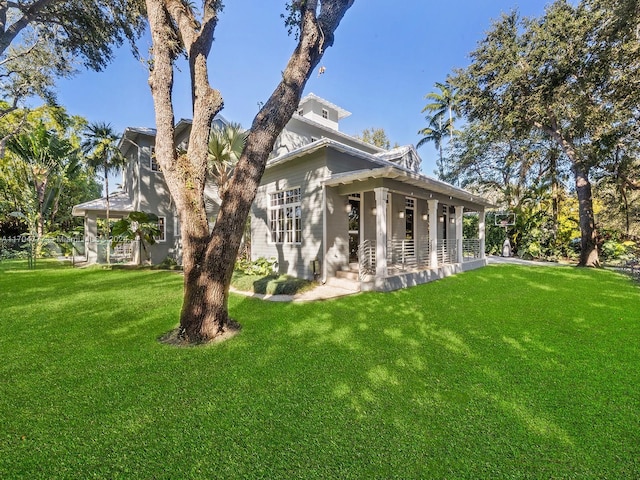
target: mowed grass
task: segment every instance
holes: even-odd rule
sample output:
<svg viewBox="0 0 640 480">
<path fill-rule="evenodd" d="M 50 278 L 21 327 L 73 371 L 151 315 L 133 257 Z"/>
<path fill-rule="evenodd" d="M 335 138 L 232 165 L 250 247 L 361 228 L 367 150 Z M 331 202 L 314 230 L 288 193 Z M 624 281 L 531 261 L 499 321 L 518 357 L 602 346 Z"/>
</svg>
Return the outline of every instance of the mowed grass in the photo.
<svg viewBox="0 0 640 480">
<path fill-rule="evenodd" d="M 182 349 L 160 344 L 156 339 L 176 325 L 181 301 L 182 277 L 172 272 L 47 268 L 40 262 L 36 271 L 24 270 L 18 263 L 0 263 L 0 478 L 141 478 L 145 479 L 224 478 L 360 478 L 470 478 L 640 478 L 640 288 L 626 277 L 609 271 L 496 265 L 399 292 L 362 294 L 340 299 L 308 304 L 280 304 L 231 295 L 230 314 L 244 326 L 239 336 L 219 345 Z"/>
</svg>

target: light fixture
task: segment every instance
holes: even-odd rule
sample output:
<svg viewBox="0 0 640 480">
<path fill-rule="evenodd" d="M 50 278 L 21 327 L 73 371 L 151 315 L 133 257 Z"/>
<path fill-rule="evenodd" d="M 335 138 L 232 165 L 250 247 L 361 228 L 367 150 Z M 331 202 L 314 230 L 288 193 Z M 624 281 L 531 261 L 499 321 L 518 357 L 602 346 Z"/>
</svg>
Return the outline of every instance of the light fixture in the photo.
<svg viewBox="0 0 640 480">
<path fill-rule="evenodd" d="M 377 210 L 376 207 L 373 207 L 371 210 L 371 214 L 374 216 L 378 215 L 377 214 Z"/>
<path fill-rule="evenodd" d="M 423 221 L 427 221 L 429 217 L 428 218 L 428 213 L 423 213 L 422 215 L 422 219 Z"/>
<path fill-rule="evenodd" d="M 453 216 L 452 218 L 451 216 L 450 221 L 452 224 L 455 224 L 456 220 Z"/>
<path fill-rule="evenodd" d="M 405 211 L 399 211 L 398 214 L 398 218 L 402 219 L 405 218 Z"/>
<path fill-rule="evenodd" d="M 345 212 L 348 214 L 352 212 L 352 204 L 350 203 L 346 203 L 345 206 Z"/>
<path fill-rule="evenodd" d="M 445 219 L 444 220 L 444 216 L 440 216 L 439 218 L 439 222 L 442 223 L 444 223 Z"/>
</svg>

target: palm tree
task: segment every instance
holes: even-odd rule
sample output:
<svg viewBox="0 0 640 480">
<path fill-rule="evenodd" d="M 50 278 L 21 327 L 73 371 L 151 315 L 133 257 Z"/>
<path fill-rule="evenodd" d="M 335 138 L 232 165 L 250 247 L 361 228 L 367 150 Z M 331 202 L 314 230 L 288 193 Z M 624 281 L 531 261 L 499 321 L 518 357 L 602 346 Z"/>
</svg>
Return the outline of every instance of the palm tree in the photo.
<svg viewBox="0 0 640 480">
<path fill-rule="evenodd" d="M 20 159 L 26 180 L 33 188 L 36 205 L 33 209 L 35 214 L 35 232 L 39 238 L 43 236 L 45 228 L 45 217 L 48 211 L 55 207 L 62 191 L 63 177 L 73 176 L 78 170 L 77 152 L 73 145 L 66 139 L 60 137 L 41 123 L 32 129 L 10 138 L 6 146 L 16 157 Z"/>
<path fill-rule="evenodd" d="M 428 93 L 424 98 L 431 101 L 423 108 L 422 113 L 427 112 L 432 112 L 433 116 L 443 118 L 447 115 L 448 121 L 448 133 L 450 146 L 455 133 L 454 126 L 455 119 L 454 114 L 457 110 L 456 89 L 446 81 L 445 83 L 437 82 L 436 81 L 435 86 L 440 91 Z"/>
<path fill-rule="evenodd" d="M 113 225 L 113 234 L 116 239 L 115 242 L 122 242 L 123 239 L 130 240 L 138 240 L 141 250 L 138 255 L 138 264 L 141 265 L 143 258 L 142 251 L 144 251 L 146 257 L 150 257 L 146 245 L 155 245 L 156 239 L 161 233 L 158 223 L 158 218 L 155 214 L 135 211 L 121 219 Z"/>
<path fill-rule="evenodd" d="M 218 188 L 220 199 L 224 197 L 228 183 L 233 173 L 234 168 L 238 161 L 244 149 L 247 133 L 238 123 L 231 123 L 223 127 L 215 126 L 212 128 L 208 146 L 209 156 L 209 170 Z"/>
<path fill-rule="evenodd" d="M 442 116 L 436 115 L 431 116 L 427 115 L 425 118 L 429 125 L 417 132 L 424 137 L 417 143 L 417 149 L 428 142 L 433 142 L 436 148 L 439 152 L 439 159 L 437 163 L 438 169 L 438 175 L 440 179 L 443 179 L 445 174 L 444 169 L 444 163 L 442 143 L 443 139 L 448 136 L 450 132 L 448 122 L 443 120 Z"/>
<path fill-rule="evenodd" d="M 85 138 L 82 143 L 81 147 L 87 156 L 87 164 L 95 169 L 103 169 L 104 174 L 106 198 L 106 220 L 105 231 L 107 239 L 110 240 L 110 206 L 108 176 L 111 172 L 119 171 L 126 163 L 126 159 L 122 154 L 117 146 L 120 136 L 114 130 L 110 124 L 103 122 L 96 122 L 89 125 L 85 132 Z M 106 251 L 107 260 L 107 264 L 110 264 L 110 243 L 108 243 Z"/>
</svg>

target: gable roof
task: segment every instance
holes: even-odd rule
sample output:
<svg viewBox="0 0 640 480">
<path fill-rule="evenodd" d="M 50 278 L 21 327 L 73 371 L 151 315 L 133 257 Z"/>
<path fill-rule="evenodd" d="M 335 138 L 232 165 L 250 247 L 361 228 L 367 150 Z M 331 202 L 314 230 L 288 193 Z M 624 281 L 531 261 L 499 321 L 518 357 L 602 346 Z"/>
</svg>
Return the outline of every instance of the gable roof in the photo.
<svg viewBox="0 0 640 480">
<path fill-rule="evenodd" d="M 324 185 L 333 186 L 377 178 L 395 179 L 414 186 L 445 195 L 468 201 L 486 207 L 496 206 L 482 197 L 445 182 L 414 171 L 390 160 L 411 152 L 416 152 L 413 146 L 401 147 L 385 154 L 370 154 L 327 138 L 323 138 L 273 159 L 267 164 L 267 168 L 271 168 L 305 156 L 311 153 L 327 148 L 369 161 L 372 165 L 372 169 L 364 169 L 344 173 L 334 174 L 324 181 Z"/>
</svg>

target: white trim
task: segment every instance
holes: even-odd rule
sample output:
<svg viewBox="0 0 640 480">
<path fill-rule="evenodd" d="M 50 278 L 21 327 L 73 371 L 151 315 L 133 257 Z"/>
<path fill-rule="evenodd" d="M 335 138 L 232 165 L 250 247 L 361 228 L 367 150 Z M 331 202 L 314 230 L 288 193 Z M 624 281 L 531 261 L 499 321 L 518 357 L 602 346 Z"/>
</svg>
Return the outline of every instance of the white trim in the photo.
<svg viewBox="0 0 640 480">
<path fill-rule="evenodd" d="M 302 245 L 302 189 L 299 185 L 283 189 L 267 192 L 268 232 L 268 245 Z M 272 212 L 276 211 L 281 212 L 276 220 L 280 225 L 280 222 L 286 222 L 282 231 L 278 230 L 277 234 L 282 234 L 285 240 L 281 241 L 274 241 L 274 232 L 272 226 Z M 287 220 L 285 215 L 282 219 L 280 216 L 285 214 L 286 208 L 293 208 L 293 227 L 290 232 L 286 224 Z M 294 190 L 298 190 L 298 200 L 294 202 L 286 203 L 286 193 Z M 273 196 L 280 193 L 283 193 L 283 204 L 272 205 Z M 296 229 L 296 212 L 297 207 L 300 211 L 300 229 Z M 289 233 L 293 236 L 294 241 L 286 241 L 286 238 Z M 297 236 L 299 231 L 299 241 L 294 240 Z"/>
<path fill-rule="evenodd" d="M 158 216 L 158 227 L 159 225 L 161 231 L 161 235 L 159 237 L 155 237 L 156 244 L 157 243 L 165 243 L 167 239 L 167 228 L 166 217 L 164 216 Z"/>
</svg>

